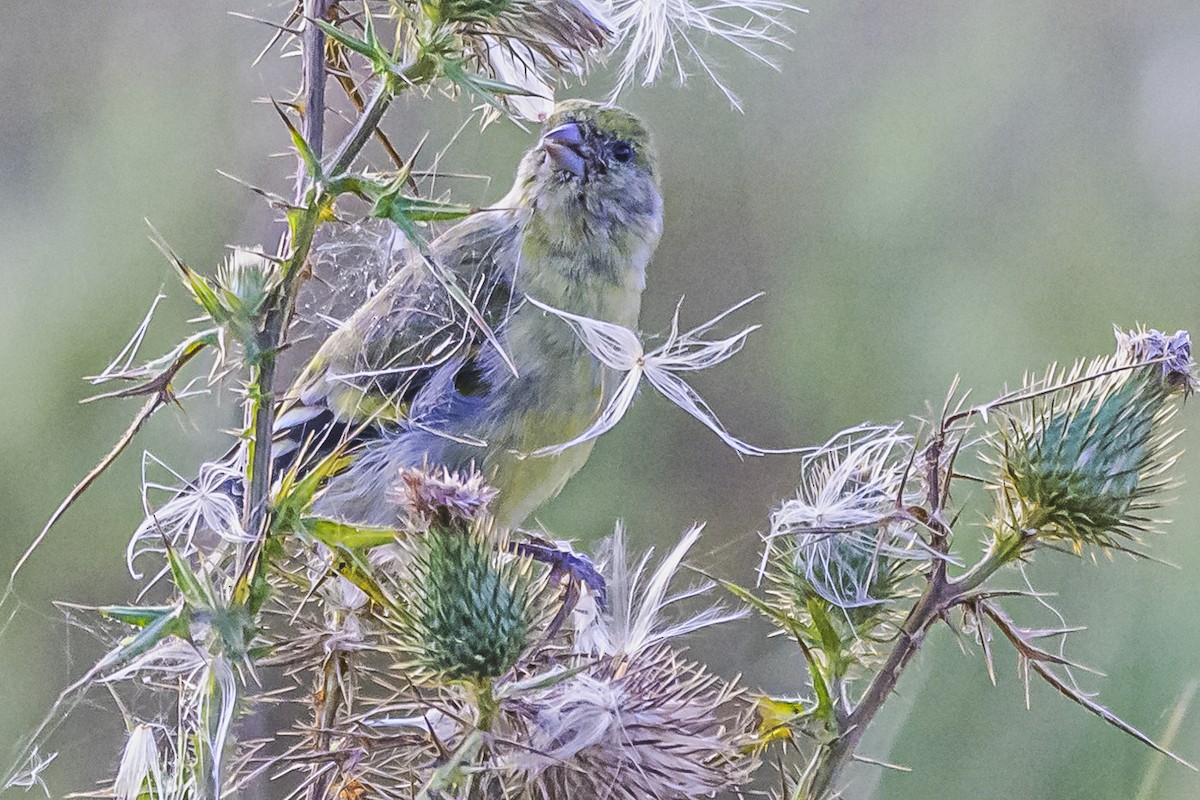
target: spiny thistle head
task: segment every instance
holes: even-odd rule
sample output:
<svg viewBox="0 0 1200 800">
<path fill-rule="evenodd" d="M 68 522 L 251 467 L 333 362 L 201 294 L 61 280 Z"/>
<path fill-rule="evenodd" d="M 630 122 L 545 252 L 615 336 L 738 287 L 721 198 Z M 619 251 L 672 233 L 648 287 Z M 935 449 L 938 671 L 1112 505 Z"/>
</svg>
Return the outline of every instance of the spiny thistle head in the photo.
<svg viewBox="0 0 1200 800">
<path fill-rule="evenodd" d="M 485 533 L 483 511 L 495 493 L 477 473 L 464 478 L 447 471 L 431 475 L 416 469 L 402 471 L 396 493 L 410 514 L 424 522 L 427 530 L 414 561 L 412 587 L 416 590 L 411 617 L 414 646 L 421 665 L 447 680 L 481 680 L 498 678 L 510 669 L 525 650 L 531 623 L 531 595 L 529 571 L 523 562 L 502 556 L 499 543 Z"/>
<path fill-rule="evenodd" d="M 451 680 L 493 679 L 507 672 L 525 650 L 530 627 L 527 580 L 519 570 L 500 563 L 493 542 L 480 534 L 434 528 L 427 536 L 427 550 L 420 569 L 422 579 L 417 615 L 422 661 L 425 666 Z"/>
<path fill-rule="evenodd" d="M 796 497 L 787 501 L 772 515 L 767 556 L 762 569 L 784 593 L 795 592 L 795 604 L 803 608 L 814 595 L 847 612 L 875 607 L 892 597 L 905 563 L 925 557 L 917 546 L 912 522 L 901 512 L 905 479 L 912 443 L 896 426 L 856 428 L 845 431 L 801 461 L 801 482 Z"/>
<path fill-rule="evenodd" d="M 1172 395 L 1190 393 L 1195 381 L 1187 332 L 1169 336 L 1152 330 L 1118 334 L 1118 353 L 1061 376 L 1050 376 L 1028 388 L 1033 395 L 1043 388 L 1047 394 L 1033 398 L 1007 421 L 995 438 L 995 454 L 986 458 L 997 468 L 994 481 L 1000 513 L 994 525 L 999 536 L 1019 536 L 1067 543 L 1077 553 L 1087 545 L 1134 552 L 1129 545 L 1154 524 L 1145 514 L 1161 504 L 1161 491 L 1170 484 L 1162 477 L 1178 456 L 1169 449 L 1175 435 L 1168 425 L 1177 408 Z"/>
<path fill-rule="evenodd" d="M 233 310 L 248 317 L 256 315 L 280 281 L 281 276 L 277 265 L 260 252 L 240 248 L 236 248 L 218 268 L 217 283 L 225 294 L 225 303 Z"/>
</svg>

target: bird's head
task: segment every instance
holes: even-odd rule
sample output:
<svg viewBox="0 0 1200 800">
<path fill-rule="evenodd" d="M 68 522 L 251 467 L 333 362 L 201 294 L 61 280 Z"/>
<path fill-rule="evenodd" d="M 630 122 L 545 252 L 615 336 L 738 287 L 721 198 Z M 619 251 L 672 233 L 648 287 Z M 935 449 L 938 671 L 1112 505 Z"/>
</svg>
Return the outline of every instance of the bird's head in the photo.
<svg viewBox="0 0 1200 800">
<path fill-rule="evenodd" d="M 622 109 L 581 100 L 570 100 L 557 104 L 547 119 L 538 143 L 523 159 L 516 187 L 520 204 L 531 208 L 542 230 L 564 248 L 581 247 L 593 251 L 611 246 L 624 251 L 635 245 L 652 250 L 661 234 L 662 206 L 655 156 L 648 131 L 637 117 Z"/>
</svg>

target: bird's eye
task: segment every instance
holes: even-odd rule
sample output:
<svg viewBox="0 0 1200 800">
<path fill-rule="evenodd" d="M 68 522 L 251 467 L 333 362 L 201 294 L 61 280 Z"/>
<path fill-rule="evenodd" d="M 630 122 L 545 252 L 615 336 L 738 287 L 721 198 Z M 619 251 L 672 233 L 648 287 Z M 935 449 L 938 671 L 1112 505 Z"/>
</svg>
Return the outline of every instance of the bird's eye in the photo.
<svg viewBox="0 0 1200 800">
<path fill-rule="evenodd" d="M 617 161 L 623 163 L 630 161 L 635 153 L 633 147 L 629 142 L 623 141 L 618 141 L 613 144 L 612 149 L 613 158 Z"/>
</svg>

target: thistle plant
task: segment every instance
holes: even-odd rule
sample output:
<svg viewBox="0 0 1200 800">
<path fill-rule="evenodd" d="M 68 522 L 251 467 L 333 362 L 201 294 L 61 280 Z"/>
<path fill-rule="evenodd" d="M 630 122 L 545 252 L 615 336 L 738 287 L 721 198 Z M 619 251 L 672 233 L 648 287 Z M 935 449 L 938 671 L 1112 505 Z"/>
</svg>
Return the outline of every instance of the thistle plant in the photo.
<svg viewBox="0 0 1200 800">
<path fill-rule="evenodd" d="M 613 68 L 611 100 L 627 85 L 699 68 L 737 104 L 696 42 L 713 38 L 764 61 L 797 8 L 774 0 L 703 4 L 677 0 L 442 0 L 430 2 L 304 0 L 279 22 L 268 48 L 299 55 L 303 79 L 295 96 L 272 103 L 299 163 L 291 192 L 249 187 L 279 213 L 278 246 L 237 247 L 212 273 L 188 265 L 156 232 L 152 237 L 202 312 L 193 332 L 160 357 L 138 356 L 158 299 L 129 343 L 91 383 L 121 386 L 101 397 L 138 398 L 143 405 L 111 451 L 66 499 L 13 571 L 13 579 L 60 516 L 129 445 L 156 411 L 206 393 L 235 395 L 245 413 L 227 454 L 193 469 L 173 468 L 147 452 L 142 461 L 144 521 L 131 535 L 126 562 L 141 586 L 136 600 L 84 609 L 109 649 L 66 689 L 6 771 L 4 788 L 46 788 L 42 775 L 57 756 L 55 732 L 82 701 L 106 690 L 129 735 L 112 763 L 96 769 L 107 795 L 126 800 L 195 800 L 256 792 L 279 798 L 686 798 L 744 794 L 775 778 L 784 797 L 833 798 L 861 740 L 929 632 L 958 609 L 991 670 L 993 632 L 1011 644 L 1024 668 L 1111 725 L 1167 752 L 1076 687 L 1068 657 L 1039 643 L 1068 633 L 1021 626 L 1007 608 L 1023 592 L 989 585 L 1043 553 L 1145 555 L 1165 489 L 1175 484 L 1174 413 L 1197 381 L 1187 333 L 1119 332 L 1117 354 L 1046 375 L 981 406 L 952 401 L 921 428 L 865 424 L 842 431 L 817 448 L 765 448 L 735 437 L 688 379 L 737 355 L 757 325 L 721 332 L 750 300 L 686 331 L 680 306 L 657 344 L 631 324 L 563 307 L 534 292 L 499 292 L 489 277 L 447 269 L 431 232 L 483 212 L 433 193 L 437 159 L 398 152 L 382 122 L 397 99 L 433 96 L 476 103 L 480 121 L 548 122 L 539 155 L 556 164 L 558 183 L 589 175 L 591 148 L 604 148 L 604 169 L 631 163 L 648 223 L 622 243 L 650 258 L 662 213 L 644 133 L 631 115 L 601 106 L 554 103 L 555 90 Z M 493 354 L 493 372 L 519 371 L 506 345 L 516 315 L 539 322 L 534 335 L 610 381 L 584 385 L 590 420 L 571 428 L 547 413 L 537 424 L 563 436 L 503 453 L 531 474 L 565 456 L 578 470 L 594 440 L 618 426 L 646 383 L 743 457 L 801 455 L 797 492 L 768 515 L 757 586 L 745 587 L 686 565 L 704 528 L 691 527 L 664 557 L 631 554 L 621 525 L 594 553 L 513 523 L 503 470 L 449 466 L 442 447 L 485 447 L 468 434 L 437 428 L 436 368 L 453 364 L 454 399 L 468 404 L 488 391 L 480 352 Z M 370 369 L 328 377 L 336 386 L 368 387 L 347 401 L 333 389 L 324 409 L 285 389 L 280 354 L 301 344 L 304 325 L 342 327 L 300 298 L 322 267 L 345 268 L 346 293 L 369 305 L 400 260 L 418 271 L 402 311 L 422 318 L 387 340 L 385 363 L 371 363 L 368 343 L 348 357 Z M 769 697 L 687 655 L 687 637 L 715 626 L 733 627 L 757 612 L 795 643 L 800 697 Z M 967 481 L 986 486 L 994 502 L 982 558 L 963 568 L 962 523 L 952 490 Z M 330 511 L 335 480 L 365 462 L 372 521 Z M 362 443 L 367 428 L 389 445 L 416 429 L 434 439 L 419 465 L 394 463 Z M 339 142 L 325 133 L 326 115 L 337 110 L 352 120 Z M 391 163 L 370 164 L 372 140 Z M 962 465 L 977 453 L 979 475 Z"/>
<path fill-rule="evenodd" d="M 779 770 L 780 795 L 801 800 L 836 796 L 841 776 L 865 733 L 930 631 L 942 620 L 978 644 L 993 682 L 993 638 L 1005 641 L 1015 650 L 1026 684 L 1033 675 L 1114 727 L 1191 767 L 1099 703 L 1076 684 L 1072 670 L 1084 669 L 1065 656 L 1064 639 L 1075 628 L 1022 626 L 1005 607 L 1025 596 L 1047 606 L 1045 597 L 1029 588 L 996 587 L 1010 567 L 1019 569 L 1046 550 L 1081 556 L 1121 553 L 1142 557 L 1159 525 L 1150 515 L 1163 503 L 1176 457 L 1174 415 L 1197 381 L 1187 332 L 1117 331 L 1117 353 L 1034 379 L 990 402 L 972 406 L 949 398 L 940 415 L 910 436 L 896 426 L 849 429 L 802 460 L 801 489 L 772 515 L 759 592 L 727 585 L 797 643 L 807 670 L 811 696 L 798 698 L 761 697 L 758 735 L 763 747 L 799 753 L 795 768 Z M 963 570 L 961 552 L 962 514 L 953 507 L 954 489 L 965 483 L 988 486 L 996 509 L 984 525 L 987 548 L 980 559 Z M 984 469 L 976 475 L 962 461 L 973 451 Z M 949 620 L 957 608 L 967 621 L 957 626 Z"/>
</svg>

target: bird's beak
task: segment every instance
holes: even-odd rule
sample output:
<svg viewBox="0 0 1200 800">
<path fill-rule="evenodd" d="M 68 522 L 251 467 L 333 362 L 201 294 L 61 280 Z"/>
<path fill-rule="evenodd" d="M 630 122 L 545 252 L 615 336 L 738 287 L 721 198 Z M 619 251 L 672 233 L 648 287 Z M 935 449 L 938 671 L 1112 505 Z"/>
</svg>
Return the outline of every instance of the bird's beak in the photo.
<svg viewBox="0 0 1200 800">
<path fill-rule="evenodd" d="M 582 153 L 583 141 L 583 132 L 578 124 L 573 122 L 561 125 L 545 133 L 542 138 L 542 148 L 557 169 L 569 172 L 576 177 L 583 177 L 586 172 L 586 163 Z"/>
</svg>

